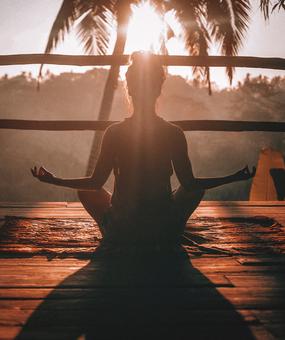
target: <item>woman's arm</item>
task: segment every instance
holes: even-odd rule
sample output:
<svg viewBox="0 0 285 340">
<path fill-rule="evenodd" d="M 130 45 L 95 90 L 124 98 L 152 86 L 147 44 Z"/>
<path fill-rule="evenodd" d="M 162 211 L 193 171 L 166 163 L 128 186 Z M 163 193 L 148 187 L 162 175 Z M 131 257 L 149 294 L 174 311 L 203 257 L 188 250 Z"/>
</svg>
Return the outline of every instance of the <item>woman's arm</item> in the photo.
<svg viewBox="0 0 285 340">
<path fill-rule="evenodd" d="M 90 177 L 75 178 L 65 179 L 55 177 L 53 183 L 51 183 L 60 186 L 71 188 L 79 190 L 94 190 L 99 189 L 103 186 L 96 185 L 96 181 L 95 181 Z"/>
<path fill-rule="evenodd" d="M 36 166 L 31 169 L 33 176 L 37 178 L 41 181 L 47 183 L 79 190 L 96 190 L 102 188 L 109 176 L 111 172 L 113 166 L 112 157 L 113 145 L 110 127 L 105 133 L 103 139 L 100 154 L 93 173 L 92 176 L 87 177 L 66 179 L 61 178 L 57 177 L 43 167 L 41 166 L 38 171 Z"/>
<path fill-rule="evenodd" d="M 209 189 L 217 187 L 222 185 L 231 183 L 244 180 L 247 180 L 255 176 L 256 169 L 254 166 L 251 172 L 250 171 L 248 167 L 249 166 L 247 166 L 242 169 L 231 175 L 222 177 L 214 178 L 195 178 L 195 181 L 198 186 L 204 189 Z"/>
<path fill-rule="evenodd" d="M 179 129 L 176 134 L 174 141 L 173 140 L 174 145 L 172 158 L 173 162 L 174 169 L 176 173 L 178 179 L 182 186 L 187 190 L 193 190 L 198 189 L 202 190 L 214 188 L 222 185 L 230 183 L 249 179 L 254 177 L 256 170 L 254 166 L 251 172 L 247 166 L 233 174 L 227 176 L 215 178 L 195 178 L 193 174 L 191 162 L 188 155 L 188 151 L 186 139 L 183 131 Z"/>
<path fill-rule="evenodd" d="M 53 174 L 43 167 L 41 166 L 38 171 L 36 165 L 35 167 L 31 169 L 33 176 L 37 178 L 42 182 L 59 186 L 67 187 L 79 190 L 92 190 L 99 189 L 98 185 L 96 185 L 96 181 L 93 180 L 92 177 L 75 178 L 65 179 L 54 176 Z"/>
</svg>

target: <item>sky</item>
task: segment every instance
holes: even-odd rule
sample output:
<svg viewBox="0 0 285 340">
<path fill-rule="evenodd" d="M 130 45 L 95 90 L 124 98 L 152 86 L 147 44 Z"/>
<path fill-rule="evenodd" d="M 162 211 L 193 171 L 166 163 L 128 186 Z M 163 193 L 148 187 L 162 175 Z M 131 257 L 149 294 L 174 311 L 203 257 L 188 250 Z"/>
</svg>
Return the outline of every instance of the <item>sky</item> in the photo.
<svg viewBox="0 0 285 340">
<path fill-rule="evenodd" d="M 0 23 L 1 28 L 0 43 L 0 54 L 43 53 L 52 24 L 60 7 L 62 0 L 0 0 Z M 269 22 L 265 21 L 258 7 L 258 0 L 252 1 L 252 12 L 250 25 L 244 41 L 243 46 L 240 50 L 239 55 L 257 56 L 264 57 L 280 57 L 285 58 L 285 11 L 276 12 L 271 15 Z M 83 51 L 79 44 L 74 31 L 64 39 L 66 40 L 52 53 L 71 54 L 83 54 Z M 234 85 L 248 73 L 255 75 L 262 74 L 271 77 L 277 75 L 285 76 L 285 71 L 249 69 L 237 69 L 235 73 L 233 84 Z M 34 76 L 38 73 L 39 65 L 23 65 L 19 66 L 0 66 L 0 76 L 6 74 L 12 76 L 25 71 L 31 71 Z M 223 68 L 211 68 L 212 79 L 220 89 L 229 85 Z M 58 73 L 66 71 L 83 72 L 86 68 L 72 66 L 58 66 L 46 65 L 45 68 L 55 73 Z M 176 67 L 170 69 L 170 73 L 179 74 L 191 79 L 191 70 L 187 67 Z M 185 54 L 181 44 L 173 40 L 169 45 L 170 54 Z M 138 42 L 144 38 L 141 35 L 140 39 L 131 39 L 129 47 L 126 52 L 130 51 L 132 45 L 138 50 Z M 143 31 L 141 27 L 135 28 L 142 34 L 149 25 L 144 25 Z M 214 47 L 210 54 L 217 54 Z M 140 25 L 144 24 L 141 17 Z M 150 27 L 150 31 L 154 27 Z"/>
</svg>

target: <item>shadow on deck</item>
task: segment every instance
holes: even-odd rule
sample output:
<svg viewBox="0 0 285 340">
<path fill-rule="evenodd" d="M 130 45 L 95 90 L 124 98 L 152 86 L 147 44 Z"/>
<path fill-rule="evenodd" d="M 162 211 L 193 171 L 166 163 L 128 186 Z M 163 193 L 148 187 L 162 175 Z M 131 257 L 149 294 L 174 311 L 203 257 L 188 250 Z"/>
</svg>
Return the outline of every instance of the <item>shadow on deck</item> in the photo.
<svg viewBox="0 0 285 340">
<path fill-rule="evenodd" d="M 175 260 L 170 258 L 156 259 L 152 257 L 148 259 L 137 259 L 123 258 L 106 261 L 94 260 L 62 281 L 39 305 L 37 300 L 25 301 L 24 308 L 36 308 L 19 335 L 16 339 L 77 339 L 81 336 L 85 339 L 227 339 L 254 339 L 252 333 L 244 319 L 230 302 L 217 291 L 216 287 L 231 287 L 231 283 L 226 280 L 214 283 L 198 270 L 194 268 L 188 260 Z"/>
<path fill-rule="evenodd" d="M 0 339 L 196 339 L 282 339 L 285 335 L 285 290 L 284 286 L 285 270 L 285 237 L 284 226 L 285 206 L 281 203 L 262 204 L 254 203 L 202 203 L 189 223 L 186 233 L 187 237 L 197 243 L 184 243 L 190 259 L 180 256 L 150 253 L 136 254 L 115 254 L 107 259 L 93 256 L 99 238 L 98 229 L 77 206 L 60 203 L 32 206 L 0 206 L 0 250 Z"/>
</svg>

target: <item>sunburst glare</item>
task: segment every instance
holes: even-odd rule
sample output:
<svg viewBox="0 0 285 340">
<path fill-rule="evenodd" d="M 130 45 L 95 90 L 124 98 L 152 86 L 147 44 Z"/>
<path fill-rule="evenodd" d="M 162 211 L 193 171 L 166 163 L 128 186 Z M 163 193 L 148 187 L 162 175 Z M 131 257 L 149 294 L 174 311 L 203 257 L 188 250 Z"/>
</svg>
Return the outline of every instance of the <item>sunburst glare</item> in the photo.
<svg viewBox="0 0 285 340">
<path fill-rule="evenodd" d="M 159 15 L 151 5 L 147 1 L 137 5 L 132 6 L 132 16 L 130 20 L 125 52 L 129 54 L 137 50 L 150 51 L 154 53 L 159 53 L 164 35 L 165 32 L 163 19 Z"/>
</svg>

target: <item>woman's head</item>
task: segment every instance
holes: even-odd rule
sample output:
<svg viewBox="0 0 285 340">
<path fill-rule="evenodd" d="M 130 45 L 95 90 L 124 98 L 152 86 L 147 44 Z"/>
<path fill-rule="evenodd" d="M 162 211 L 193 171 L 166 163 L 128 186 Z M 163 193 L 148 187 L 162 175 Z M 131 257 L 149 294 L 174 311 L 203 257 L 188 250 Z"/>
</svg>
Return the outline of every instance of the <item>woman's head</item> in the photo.
<svg viewBox="0 0 285 340">
<path fill-rule="evenodd" d="M 154 55 L 149 53 L 141 52 L 134 52 L 131 57 L 131 64 L 128 68 L 126 75 L 126 79 L 128 88 L 128 92 L 131 97 L 135 100 L 141 99 L 142 100 L 156 100 L 161 92 L 162 85 L 165 79 L 165 73 L 164 68 L 158 58 Z"/>
</svg>

